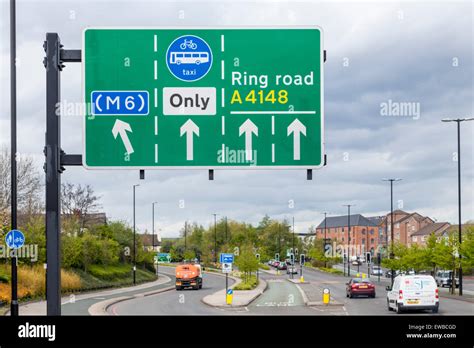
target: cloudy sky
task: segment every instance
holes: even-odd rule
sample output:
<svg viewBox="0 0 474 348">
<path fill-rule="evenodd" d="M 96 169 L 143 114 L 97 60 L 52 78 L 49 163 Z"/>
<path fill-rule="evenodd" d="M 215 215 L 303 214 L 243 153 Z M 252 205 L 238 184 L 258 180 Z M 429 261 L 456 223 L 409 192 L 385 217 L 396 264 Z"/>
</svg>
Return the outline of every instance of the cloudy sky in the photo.
<svg viewBox="0 0 474 348">
<path fill-rule="evenodd" d="M 18 148 L 20 153 L 34 156 L 40 169 L 44 160 L 43 153 L 45 126 L 45 72 L 42 62 L 44 54 L 42 45 L 46 32 L 58 32 L 66 48 L 81 48 L 81 31 L 87 26 L 161 26 L 318 25 L 324 29 L 324 44 L 329 56 L 325 66 L 325 110 L 327 166 L 313 173 L 313 181 L 306 181 L 306 171 L 216 171 L 214 181 L 208 181 L 207 171 L 149 171 L 137 190 L 137 224 L 142 231 L 151 229 L 151 202 L 158 201 L 156 220 L 163 236 L 175 236 L 186 220 L 210 225 L 213 213 L 233 219 L 256 223 L 266 214 L 276 218 L 295 218 L 296 232 L 304 232 L 321 221 L 323 210 L 335 215 L 347 213 L 343 204 L 356 204 L 352 212 L 370 215 L 385 214 L 389 209 L 389 185 L 380 180 L 385 177 L 404 178 L 395 187 L 395 205 L 409 211 L 416 211 L 441 221 L 455 222 L 457 218 L 456 161 L 456 125 L 441 123 L 441 118 L 473 115 L 473 5 L 471 1 L 428 2 L 424 1 L 397 2 L 389 1 L 217 1 L 25 1 L 19 0 L 17 8 L 18 102 Z M 132 221 L 132 184 L 139 183 L 137 171 L 88 171 L 82 168 L 67 168 L 62 180 L 76 183 L 91 184 L 102 198 L 101 203 L 109 218 Z M 8 1 L 0 0 L 0 146 L 9 144 L 9 39 Z M 462 125 L 463 220 L 474 219 L 474 121 Z M 78 115 L 62 118 L 62 148 L 69 153 L 82 153 L 82 120 Z M 81 102 L 81 64 L 68 64 L 62 75 L 62 100 Z M 390 100 L 394 102 L 414 102 L 421 112 L 403 117 L 385 116 L 381 109 Z"/>
</svg>

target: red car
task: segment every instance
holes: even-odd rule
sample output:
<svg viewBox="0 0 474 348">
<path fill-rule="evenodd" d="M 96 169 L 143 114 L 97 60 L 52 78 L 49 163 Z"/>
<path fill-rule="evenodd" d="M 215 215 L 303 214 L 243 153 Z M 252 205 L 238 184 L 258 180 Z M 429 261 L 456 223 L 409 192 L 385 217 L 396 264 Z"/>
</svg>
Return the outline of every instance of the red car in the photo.
<svg viewBox="0 0 474 348">
<path fill-rule="evenodd" d="M 370 280 L 363 278 L 352 278 L 346 285 L 346 297 L 352 298 L 355 296 L 363 295 L 374 298 L 376 297 L 375 286 Z"/>
</svg>

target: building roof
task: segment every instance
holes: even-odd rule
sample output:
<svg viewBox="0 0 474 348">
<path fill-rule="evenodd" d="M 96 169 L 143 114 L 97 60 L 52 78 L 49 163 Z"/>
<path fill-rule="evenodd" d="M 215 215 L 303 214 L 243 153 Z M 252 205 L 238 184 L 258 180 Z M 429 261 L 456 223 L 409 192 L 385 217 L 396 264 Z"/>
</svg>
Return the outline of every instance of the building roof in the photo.
<svg viewBox="0 0 474 348">
<path fill-rule="evenodd" d="M 429 235 L 433 233 L 438 234 L 440 234 L 444 232 L 449 229 L 451 225 L 447 222 L 437 222 L 435 223 L 429 224 L 419 230 L 411 235 L 412 237 L 415 236 L 420 236 Z"/>
<path fill-rule="evenodd" d="M 339 227 L 343 227 L 347 226 L 348 220 L 347 215 L 338 216 L 328 217 L 320 223 L 317 228 L 325 228 L 325 221 L 326 219 L 326 227 L 329 228 Z M 362 214 L 355 214 L 350 216 L 350 222 L 351 226 L 377 226 L 377 224 L 361 215 Z"/>
<path fill-rule="evenodd" d="M 380 225 L 384 219 L 386 217 L 384 216 L 373 216 L 371 217 L 367 217 L 367 219 L 371 221 L 377 225 Z"/>
<path fill-rule="evenodd" d="M 154 235 L 154 245 L 156 246 L 160 246 L 161 244 L 161 242 L 159 240 L 157 235 L 147 234 L 140 234 L 140 237 L 142 241 L 143 245 L 143 246 L 147 247 L 148 246 L 153 246 L 153 238 L 152 238 Z"/>
</svg>

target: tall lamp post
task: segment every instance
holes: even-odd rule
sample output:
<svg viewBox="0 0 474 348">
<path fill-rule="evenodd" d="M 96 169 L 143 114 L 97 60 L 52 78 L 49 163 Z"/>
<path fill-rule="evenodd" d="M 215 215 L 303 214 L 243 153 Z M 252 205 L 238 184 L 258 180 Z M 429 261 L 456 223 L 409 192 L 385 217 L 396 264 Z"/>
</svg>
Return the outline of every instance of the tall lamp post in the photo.
<svg viewBox="0 0 474 348">
<path fill-rule="evenodd" d="M 214 262 L 217 263 L 217 220 L 216 218 L 218 214 L 214 213 L 212 214 L 214 217 L 214 240 L 215 238 L 214 245 Z"/>
<path fill-rule="evenodd" d="M 459 245 L 458 249 L 459 261 L 459 296 L 462 296 L 463 292 L 463 286 L 462 267 L 461 262 L 462 258 L 461 251 L 460 247 L 461 247 L 462 240 L 461 209 L 461 166 L 460 143 L 460 123 L 467 121 L 473 121 L 474 117 L 469 118 L 463 118 L 451 119 L 447 118 L 442 120 L 442 122 L 457 122 L 457 145 L 458 175 L 458 241 Z"/>
<path fill-rule="evenodd" d="M 139 184 L 134 184 L 133 187 L 133 283 L 135 286 L 136 282 L 136 212 L 135 205 L 136 207 L 135 200 L 135 196 L 136 187 L 141 185 Z"/>
<path fill-rule="evenodd" d="M 159 202 L 152 202 L 152 247 L 153 253 L 155 250 L 155 223 L 154 225 L 155 218 L 154 220 L 155 215 L 154 212 L 155 214 L 154 206 Z M 158 255 L 157 257 L 157 265 L 156 272 L 158 276 Z"/>
<path fill-rule="evenodd" d="M 347 274 L 350 278 L 350 244 L 351 239 L 350 234 L 350 207 L 355 205 L 348 204 L 346 205 L 342 205 L 345 206 L 348 208 L 348 213 L 347 217 L 348 221 L 348 238 L 347 243 L 348 241 L 347 259 Z"/>
<path fill-rule="evenodd" d="M 295 250 L 295 232 L 294 215 L 292 218 L 292 264 L 293 268 L 295 264 L 295 259 L 296 255 Z M 293 269 L 290 273 L 291 275 L 291 279 L 293 279 L 294 278 L 293 273 Z"/>
<path fill-rule="evenodd" d="M 327 236 L 327 212 L 324 212 L 324 237 L 323 248 L 323 252 L 324 254 L 326 250 Z M 327 266 L 327 262 L 325 259 L 325 269 Z"/>
<path fill-rule="evenodd" d="M 391 207 L 390 223 L 391 225 L 391 237 L 390 256 L 389 254 L 390 259 L 394 259 L 393 247 L 394 249 L 394 230 L 393 209 L 393 182 L 399 181 L 403 180 L 399 178 L 389 178 L 387 179 L 383 179 L 381 180 L 390 182 L 390 197 L 391 203 L 390 201 Z M 391 285 L 393 288 L 394 278 L 394 270 L 392 266 L 391 273 Z"/>
</svg>

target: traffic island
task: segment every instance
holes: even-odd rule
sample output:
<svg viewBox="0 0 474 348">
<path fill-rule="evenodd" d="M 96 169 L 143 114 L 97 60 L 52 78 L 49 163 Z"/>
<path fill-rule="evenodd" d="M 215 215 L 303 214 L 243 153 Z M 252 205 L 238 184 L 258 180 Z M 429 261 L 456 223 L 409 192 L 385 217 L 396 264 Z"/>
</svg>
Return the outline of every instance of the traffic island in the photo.
<svg viewBox="0 0 474 348">
<path fill-rule="evenodd" d="M 267 287 L 267 282 L 260 277 L 258 286 L 254 289 L 250 290 L 239 290 L 233 291 L 233 295 L 232 304 L 227 304 L 226 300 L 227 298 L 226 290 L 224 289 L 218 291 L 210 295 L 205 296 L 201 301 L 206 304 L 213 307 L 222 308 L 229 308 L 244 307 L 248 305 L 261 295 L 265 291 Z M 243 281 L 237 278 L 232 277 L 236 282 L 228 289 L 233 289 L 237 285 Z"/>
<path fill-rule="evenodd" d="M 341 307 L 345 304 L 332 298 L 334 297 L 329 296 L 329 300 L 325 301 L 324 296 L 324 290 L 315 285 L 310 282 L 299 283 L 299 282 L 289 279 L 287 280 L 294 283 L 300 292 L 303 298 L 303 300 L 306 306 L 317 307 Z"/>
</svg>

